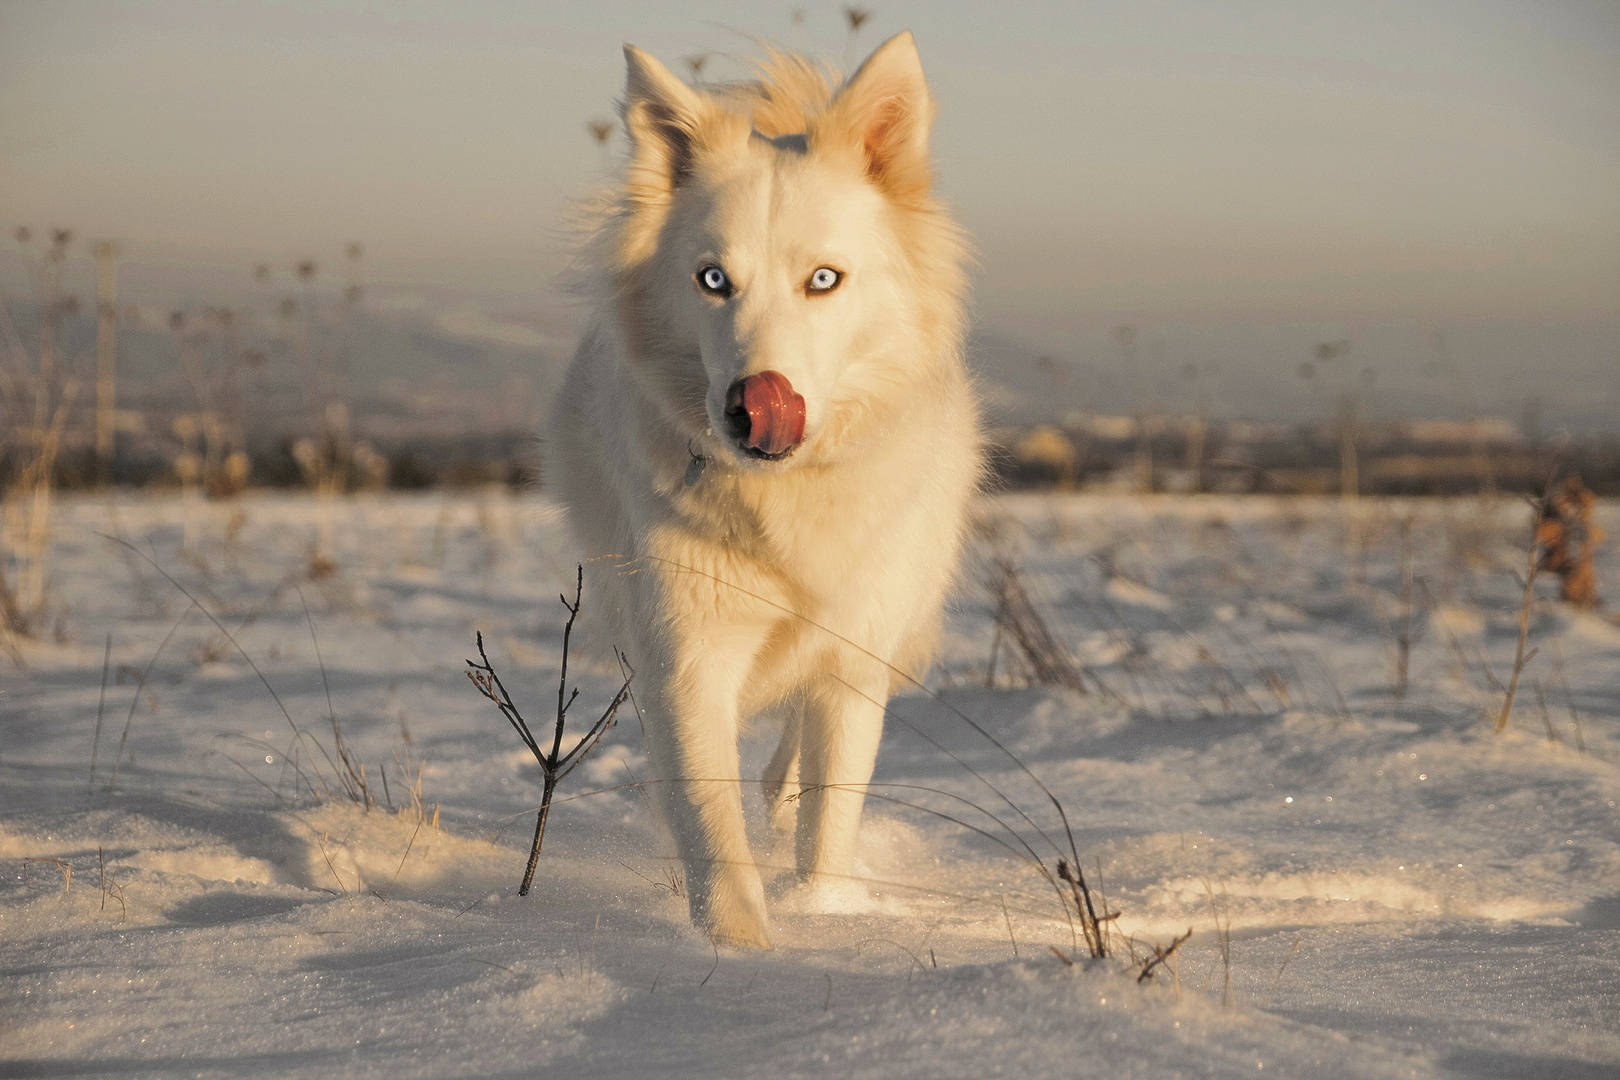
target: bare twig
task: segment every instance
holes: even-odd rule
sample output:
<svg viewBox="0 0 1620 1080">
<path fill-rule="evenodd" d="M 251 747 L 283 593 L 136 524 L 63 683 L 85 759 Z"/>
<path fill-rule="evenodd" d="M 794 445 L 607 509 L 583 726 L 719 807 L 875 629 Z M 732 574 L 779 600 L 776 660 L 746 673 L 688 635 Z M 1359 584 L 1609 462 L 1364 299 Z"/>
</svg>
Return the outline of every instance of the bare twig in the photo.
<svg viewBox="0 0 1620 1080">
<path fill-rule="evenodd" d="M 1056 875 L 1070 886 L 1070 898 L 1075 906 L 1088 949 L 1093 957 L 1102 958 L 1108 955 L 1103 924 L 1118 917 L 1118 913 L 1109 913 L 1104 905 L 1104 915 L 1099 917 L 1096 912 L 1091 890 L 1077 861 L 1072 864 L 1066 859 L 1059 859 Z"/>
<path fill-rule="evenodd" d="M 629 697 L 634 672 L 623 653 L 616 654 L 625 675 L 623 683 L 601 715 L 565 755 L 561 751 L 568 710 L 578 695 L 577 687 L 570 694 L 567 685 L 567 663 L 572 629 L 580 610 L 584 571 L 580 564 L 577 568 L 575 600 L 571 603 L 564 597 L 559 598 L 569 614 L 565 624 L 554 733 L 549 754 L 541 750 L 539 743 L 488 659 L 480 632 L 476 635 L 480 662 L 468 661 L 467 675 L 482 695 L 495 704 L 537 760 L 544 776 L 542 799 L 529 858 L 518 895 L 527 895 L 531 886 L 555 789 L 558 783 L 583 761 L 615 723 L 617 712 Z"/>
<path fill-rule="evenodd" d="M 1138 983 L 1147 981 L 1153 977 L 1157 968 L 1169 961 L 1176 953 L 1180 946 L 1190 939 L 1194 931 L 1190 926 L 1188 932 L 1175 938 L 1167 948 L 1154 944 L 1154 955 L 1143 961 L 1137 979 Z"/>
</svg>

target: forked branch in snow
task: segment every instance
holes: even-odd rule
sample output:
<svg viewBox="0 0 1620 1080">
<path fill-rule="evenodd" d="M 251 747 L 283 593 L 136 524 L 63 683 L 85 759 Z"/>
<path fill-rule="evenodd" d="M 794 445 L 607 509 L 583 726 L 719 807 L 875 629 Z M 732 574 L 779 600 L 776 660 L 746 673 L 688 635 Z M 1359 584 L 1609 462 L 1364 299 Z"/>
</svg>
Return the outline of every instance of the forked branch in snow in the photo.
<svg viewBox="0 0 1620 1080">
<path fill-rule="evenodd" d="M 476 635 L 480 662 L 468 661 L 467 675 L 482 695 L 495 704 L 537 760 L 544 778 L 542 798 L 527 866 L 519 890 L 519 895 L 528 895 L 543 841 L 543 835 L 554 793 L 558 783 L 583 761 L 615 722 L 617 712 L 629 697 L 633 670 L 622 653 L 617 654 L 621 667 L 626 673 L 622 685 L 599 717 L 565 755 L 561 750 L 568 710 L 578 695 L 577 686 L 570 693 L 567 686 L 567 663 L 572 629 L 580 610 L 583 573 L 580 565 L 577 569 L 575 600 L 571 603 L 564 597 L 559 598 L 569 614 L 564 630 L 562 656 L 554 730 L 549 753 L 545 752 L 487 658 L 481 632 Z"/>
<path fill-rule="evenodd" d="M 1185 934 L 1175 937 L 1167 948 L 1154 944 L 1154 955 L 1146 958 L 1141 964 L 1137 979 L 1139 983 L 1153 978 L 1155 971 L 1173 957 L 1181 945 L 1192 937 L 1193 930 L 1190 928 Z"/>
</svg>

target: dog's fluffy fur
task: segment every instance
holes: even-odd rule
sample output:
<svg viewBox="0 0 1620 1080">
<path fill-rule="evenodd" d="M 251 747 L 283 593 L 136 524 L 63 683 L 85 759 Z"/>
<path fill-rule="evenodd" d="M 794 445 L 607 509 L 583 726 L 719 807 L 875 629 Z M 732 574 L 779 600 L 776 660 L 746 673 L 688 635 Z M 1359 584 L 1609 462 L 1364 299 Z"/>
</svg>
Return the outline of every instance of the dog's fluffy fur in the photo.
<svg viewBox="0 0 1620 1080">
<path fill-rule="evenodd" d="M 848 890 L 864 794 L 874 766 L 886 700 L 898 670 L 920 675 L 930 658 L 982 460 L 976 406 L 962 360 L 965 238 L 932 194 L 927 139 L 933 107 L 910 34 L 889 40 L 841 86 L 800 57 L 772 53 L 753 84 L 692 87 L 631 46 L 623 116 L 632 147 L 622 188 L 603 211 L 588 249 L 587 284 L 596 310 L 550 419 L 548 468 L 588 560 L 590 587 L 631 664 L 663 812 L 685 865 L 692 917 L 720 943 L 768 946 L 765 897 L 745 832 L 738 751 L 739 725 L 773 707 L 789 716 L 763 784 L 781 819 L 797 809 L 795 844 L 799 882 L 813 895 Z M 804 441 L 782 460 L 765 459 L 725 432 L 726 394 L 735 381 L 773 369 L 805 399 Z M 734 289 L 728 297 L 704 292 L 695 279 L 708 266 L 722 267 Z M 805 284 L 820 266 L 843 274 L 835 290 L 813 294 Z"/>
</svg>

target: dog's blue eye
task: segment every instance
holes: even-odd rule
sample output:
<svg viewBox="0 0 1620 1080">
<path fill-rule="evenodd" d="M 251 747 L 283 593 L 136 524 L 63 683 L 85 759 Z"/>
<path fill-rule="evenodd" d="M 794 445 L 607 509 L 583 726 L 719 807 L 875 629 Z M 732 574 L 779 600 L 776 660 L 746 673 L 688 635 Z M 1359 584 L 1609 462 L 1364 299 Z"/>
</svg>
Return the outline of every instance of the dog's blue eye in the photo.
<svg viewBox="0 0 1620 1080">
<path fill-rule="evenodd" d="M 825 292 L 830 291 L 839 285 L 843 275 L 839 272 L 829 267 L 820 267 L 813 272 L 808 282 L 808 289 L 813 292 Z"/>
<path fill-rule="evenodd" d="M 722 297 L 730 295 L 732 290 L 729 278 L 721 268 L 711 265 L 701 269 L 697 276 L 700 287 L 708 293 Z"/>
</svg>

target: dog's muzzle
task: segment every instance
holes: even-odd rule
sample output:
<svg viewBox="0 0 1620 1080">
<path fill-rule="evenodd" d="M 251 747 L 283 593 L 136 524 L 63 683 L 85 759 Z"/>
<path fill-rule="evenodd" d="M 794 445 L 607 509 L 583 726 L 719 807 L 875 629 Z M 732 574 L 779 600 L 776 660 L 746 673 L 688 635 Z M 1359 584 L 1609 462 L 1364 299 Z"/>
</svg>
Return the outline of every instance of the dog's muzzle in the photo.
<svg viewBox="0 0 1620 1080">
<path fill-rule="evenodd" d="M 780 458 L 798 446 L 804 437 L 806 406 L 804 398 L 793 389 L 787 377 L 776 371 L 765 371 L 737 381 L 728 389 L 724 417 L 729 434 L 754 456 L 771 459 Z"/>
</svg>

